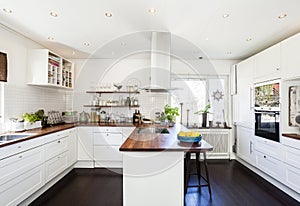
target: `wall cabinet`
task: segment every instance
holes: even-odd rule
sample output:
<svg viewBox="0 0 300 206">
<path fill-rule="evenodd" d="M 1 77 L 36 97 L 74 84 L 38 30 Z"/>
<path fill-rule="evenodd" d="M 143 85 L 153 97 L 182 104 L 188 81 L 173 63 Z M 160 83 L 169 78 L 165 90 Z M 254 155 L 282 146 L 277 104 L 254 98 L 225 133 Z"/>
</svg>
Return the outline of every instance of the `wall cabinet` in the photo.
<svg viewBox="0 0 300 206">
<path fill-rule="evenodd" d="M 241 126 L 237 126 L 237 153 L 240 158 L 247 162 L 251 164 L 253 164 L 255 163 L 254 148 L 254 130 L 246 127 Z"/>
<path fill-rule="evenodd" d="M 299 56 L 300 52 L 300 33 L 297 34 L 287 39 L 282 42 L 281 51 L 281 66 L 284 71 L 283 74 L 283 78 L 287 79 L 291 79 L 300 78 L 300 60 Z"/>
<path fill-rule="evenodd" d="M 28 51 L 28 84 L 34 85 L 51 86 L 72 89 L 74 84 L 74 72 L 73 63 L 70 61 L 46 49 L 36 49 Z"/>
<path fill-rule="evenodd" d="M 254 106 L 253 75 L 254 63 L 254 58 L 250 58 L 242 62 L 237 65 L 237 96 L 235 104 L 237 107 L 236 124 L 238 125 L 242 125 L 249 128 L 254 128 Z"/>
<path fill-rule="evenodd" d="M 257 83 L 269 80 L 281 78 L 282 71 L 280 65 L 281 67 L 281 44 L 279 43 L 261 52 L 254 56 L 255 60 L 254 78 L 254 82 Z"/>
</svg>

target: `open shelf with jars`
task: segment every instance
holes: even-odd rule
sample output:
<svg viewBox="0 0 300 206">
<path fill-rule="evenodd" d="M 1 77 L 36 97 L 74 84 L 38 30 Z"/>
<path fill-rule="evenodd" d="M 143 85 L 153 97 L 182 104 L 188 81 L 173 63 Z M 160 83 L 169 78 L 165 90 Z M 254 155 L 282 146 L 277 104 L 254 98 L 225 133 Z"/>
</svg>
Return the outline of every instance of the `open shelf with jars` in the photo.
<svg viewBox="0 0 300 206">
<path fill-rule="evenodd" d="M 69 89 L 73 89 L 74 81 L 74 70 L 72 62 L 52 52 L 47 49 L 33 49 L 28 52 L 28 84 L 33 85 L 46 86 L 62 88 Z"/>
<path fill-rule="evenodd" d="M 131 108 L 138 108 L 139 106 L 138 98 L 135 96 L 141 92 L 137 91 L 88 91 L 85 93 L 95 94 L 93 99 L 91 102 L 91 104 L 85 105 L 84 106 L 84 107 L 97 108 L 112 108 L 110 107 L 122 108 L 126 107 Z M 101 94 L 109 94 L 113 95 L 118 94 L 118 100 L 115 100 L 115 98 L 111 97 L 107 99 L 99 98 L 103 95 Z M 123 98 L 122 94 L 127 94 L 126 98 Z"/>
</svg>

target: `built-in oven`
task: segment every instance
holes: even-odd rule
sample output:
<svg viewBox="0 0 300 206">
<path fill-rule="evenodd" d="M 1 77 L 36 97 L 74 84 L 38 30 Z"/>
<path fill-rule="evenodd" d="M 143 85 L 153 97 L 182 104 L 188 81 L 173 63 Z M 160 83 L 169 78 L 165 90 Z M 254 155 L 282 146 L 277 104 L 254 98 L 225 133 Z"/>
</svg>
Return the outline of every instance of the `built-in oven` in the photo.
<svg viewBox="0 0 300 206">
<path fill-rule="evenodd" d="M 280 84 L 279 80 L 270 81 L 261 83 L 255 85 L 255 135 L 261 137 L 269 139 L 274 141 L 279 142 L 280 115 Z"/>
<path fill-rule="evenodd" d="M 279 142 L 279 134 L 280 112 L 278 111 L 255 110 L 255 135 L 261 137 L 278 142 Z"/>
</svg>

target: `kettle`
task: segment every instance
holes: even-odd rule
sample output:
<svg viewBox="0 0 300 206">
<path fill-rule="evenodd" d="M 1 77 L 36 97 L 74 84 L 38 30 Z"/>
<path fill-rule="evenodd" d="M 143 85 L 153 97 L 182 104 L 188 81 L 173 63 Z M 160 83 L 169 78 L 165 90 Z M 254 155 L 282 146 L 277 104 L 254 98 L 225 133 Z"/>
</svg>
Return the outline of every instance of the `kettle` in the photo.
<svg viewBox="0 0 300 206">
<path fill-rule="evenodd" d="M 89 114 L 83 111 L 80 113 L 80 119 L 79 117 L 80 122 L 84 122 L 82 123 L 87 122 L 88 122 L 90 117 Z"/>
</svg>

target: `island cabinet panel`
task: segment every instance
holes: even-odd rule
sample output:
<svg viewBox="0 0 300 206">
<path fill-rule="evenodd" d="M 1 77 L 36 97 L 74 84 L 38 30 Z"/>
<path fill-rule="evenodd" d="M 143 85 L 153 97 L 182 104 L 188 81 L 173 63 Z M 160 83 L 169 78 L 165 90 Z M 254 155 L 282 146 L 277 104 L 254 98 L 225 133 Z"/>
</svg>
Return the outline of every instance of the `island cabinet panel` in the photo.
<svg viewBox="0 0 300 206">
<path fill-rule="evenodd" d="M 168 152 L 124 152 L 123 163 L 123 188 L 124 206 L 154 206 L 152 205 L 161 206 L 171 205 L 174 206 L 184 206 L 184 152 Z"/>
<path fill-rule="evenodd" d="M 282 44 L 281 49 L 282 47 L 281 56 L 281 60 L 282 64 L 281 66 L 284 72 L 282 74 L 284 79 L 291 79 L 300 78 L 300 60 L 299 56 L 300 52 L 300 33 L 297 34 L 283 41 Z"/>
</svg>

